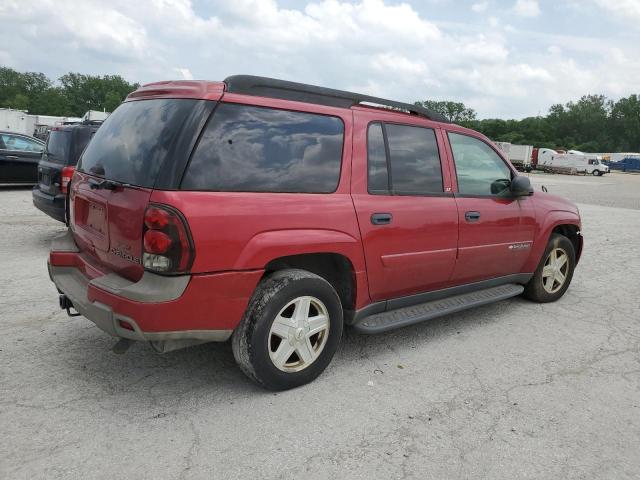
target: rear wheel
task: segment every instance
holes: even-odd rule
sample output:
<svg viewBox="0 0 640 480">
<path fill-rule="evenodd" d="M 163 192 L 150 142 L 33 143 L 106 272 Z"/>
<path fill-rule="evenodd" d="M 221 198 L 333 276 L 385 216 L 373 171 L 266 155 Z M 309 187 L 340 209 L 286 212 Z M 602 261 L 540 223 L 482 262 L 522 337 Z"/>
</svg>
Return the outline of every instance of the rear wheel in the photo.
<svg viewBox="0 0 640 480">
<path fill-rule="evenodd" d="M 525 287 L 524 295 L 531 300 L 542 303 L 551 302 L 555 301 L 562 297 L 568 288 L 572 278 L 575 267 L 575 251 L 572 242 L 566 237 L 562 235 L 553 233 L 551 237 L 540 263 L 533 276 Z"/>
<path fill-rule="evenodd" d="M 326 280 L 305 270 L 287 269 L 275 273 L 263 280 L 257 288 L 241 323 L 234 332 L 232 342 L 234 357 L 245 374 L 263 387 L 273 390 L 285 390 L 305 384 L 315 379 L 329 364 L 341 339 L 343 323 L 342 307 L 337 293 Z"/>
</svg>

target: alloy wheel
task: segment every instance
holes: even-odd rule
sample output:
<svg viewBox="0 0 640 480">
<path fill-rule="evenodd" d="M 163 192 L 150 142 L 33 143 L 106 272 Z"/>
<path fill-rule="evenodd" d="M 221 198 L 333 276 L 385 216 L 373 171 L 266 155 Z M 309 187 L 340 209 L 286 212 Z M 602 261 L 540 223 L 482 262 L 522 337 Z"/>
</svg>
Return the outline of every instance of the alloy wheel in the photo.
<svg viewBox="0 0 640 480">
<path fill-rule="evenodd" d="M 302 296 L 294 299 L 282 308 L 272 323 L 269 334 L 269 353 L 272 363 L 280 370 L 286 372 L 298 372 L 308 367 L 319 357 L 327 342 L 329 334 L 330 319 L 327 308 L 321 300 L 311 296 Z"/>
<path fill-rule="evenodd" d="M 565 283 L 569 267 L 569 258 L 567 253 L 561 248 L 554 248 L 549 254 L 545 262 L 542 272 L 542 278 L 543 288 L 549 293 L 555 293 L 561 289 Z"/>
</svg>

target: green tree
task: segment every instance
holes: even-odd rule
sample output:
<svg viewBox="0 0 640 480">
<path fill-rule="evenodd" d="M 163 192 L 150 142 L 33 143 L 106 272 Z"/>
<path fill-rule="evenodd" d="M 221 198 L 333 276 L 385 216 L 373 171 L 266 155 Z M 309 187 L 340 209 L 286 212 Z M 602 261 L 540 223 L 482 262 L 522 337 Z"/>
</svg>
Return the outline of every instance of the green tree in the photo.
<svg viewBox="0 0 640 480">
<path fill-rule="evenodd" d="M 119 75 L 92 76 L 75 73 L 69 73 L 60 77 L 59 82 L 55 84 L 43 74 L 34 72 L 18 72 L 8 67 L 0 67 L 0 107 L 26 110 L 33 114 L 71 116 L 81 116 L 89 109 L 113 111 L 128 94 L 140 85 L 129 83 Z"/>
<path fill-rule="evenodd" d="M 125 98 L 127 94 L 136 89 L 139 85 L 129 83 L 120 76 L 116 75 L 94 76 L 75 73 L 69 73 L 59 78 L 62 94 L 70 110 L 71 114 L 78 116 L 91 109 L 96 110 L 106 110 L 111 111 Z"/>
<path fill-rule="evenodd" d="M 476 112 L 472 109 L 466 107 L 462 102 L 425 100 L 426 101 L 416 101 L 414 104 L 434 111 L 440 113 L 446 117 L 451 121 L 455 123 L 460 123 L 471 122 L 476 119 Z"/>
<path fill-rule="evenodd" d="M 610 132 L 615 146 L 615 150 L 622 151 L 632 151 L 636 152 L 640 151 L 640 98 L 636 93 L 627 98 L 623 98 L 613 105 L 611 112 L 611 127 Z"/>
</svg>

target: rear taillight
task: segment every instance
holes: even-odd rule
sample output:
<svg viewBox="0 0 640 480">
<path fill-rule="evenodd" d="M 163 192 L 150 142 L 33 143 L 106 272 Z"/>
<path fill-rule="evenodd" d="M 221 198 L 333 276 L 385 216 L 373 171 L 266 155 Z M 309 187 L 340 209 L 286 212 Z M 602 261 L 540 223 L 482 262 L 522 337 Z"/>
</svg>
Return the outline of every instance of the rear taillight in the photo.
<svg viewBox="0 0 640 480">
<path fill-rule="evenodd" d="M 165 205 L 150 205 L 145 211 L 143 231 L 143 264 L 145 269 L 159 273 L 169 273 L 174 274 L 187 272 L 191 266 L 194 256 L 194 249 L 186 220 L 177 210 Z"/>
<path fill-rule="evenodd" d="M 60 189 L 63 194 L 67 194 L 68 192 L 69 185 L 73 176 L 76 167 L 71 166 L 67 166 L 62 169 L 61 176 Z"/>
</svg>

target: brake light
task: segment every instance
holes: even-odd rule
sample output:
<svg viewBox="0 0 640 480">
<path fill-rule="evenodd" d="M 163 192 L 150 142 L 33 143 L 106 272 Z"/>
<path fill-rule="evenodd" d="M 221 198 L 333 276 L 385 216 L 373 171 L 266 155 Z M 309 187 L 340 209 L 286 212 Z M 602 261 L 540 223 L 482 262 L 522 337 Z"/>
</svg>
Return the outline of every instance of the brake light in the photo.
<svg viewBox="0 0 640 480">
<path fill-rule="evenodd" d="M 72 166 L 68 166 L 63 168 L 61 174 L 61 178 L 60 189 L 63 194 L 68 194 L 69 185 L 72 179 L 75 169 L 76 168 Z"/>
<path fill-rule="evenodd" d="M 169 223 L 169 214 L 164 210 L 159 208 L 151 207 L 146 210 L 145 215 L 145 225 L 150 229 L 157 229 L 159 230 L 165 228 Z"/>
<path fill-rule="evenodd" d="M 186 273 L 191 266 L 195 254 L 188 226 L 186 221 L 180 212 L 166 205 L 151 205 L 145 210 L 143 232 L 143 264 L 145 269 L 159 273 Z"/>
<path fill-rule="evenodd" d="M 166 234 L 160 231 L 154 230 L 148 230 L 144 235 L 144 251 L 154 254 L 162 254 L 167 252 L 170 248 L 172 244 L 171 238 Z"/>
</svg>

